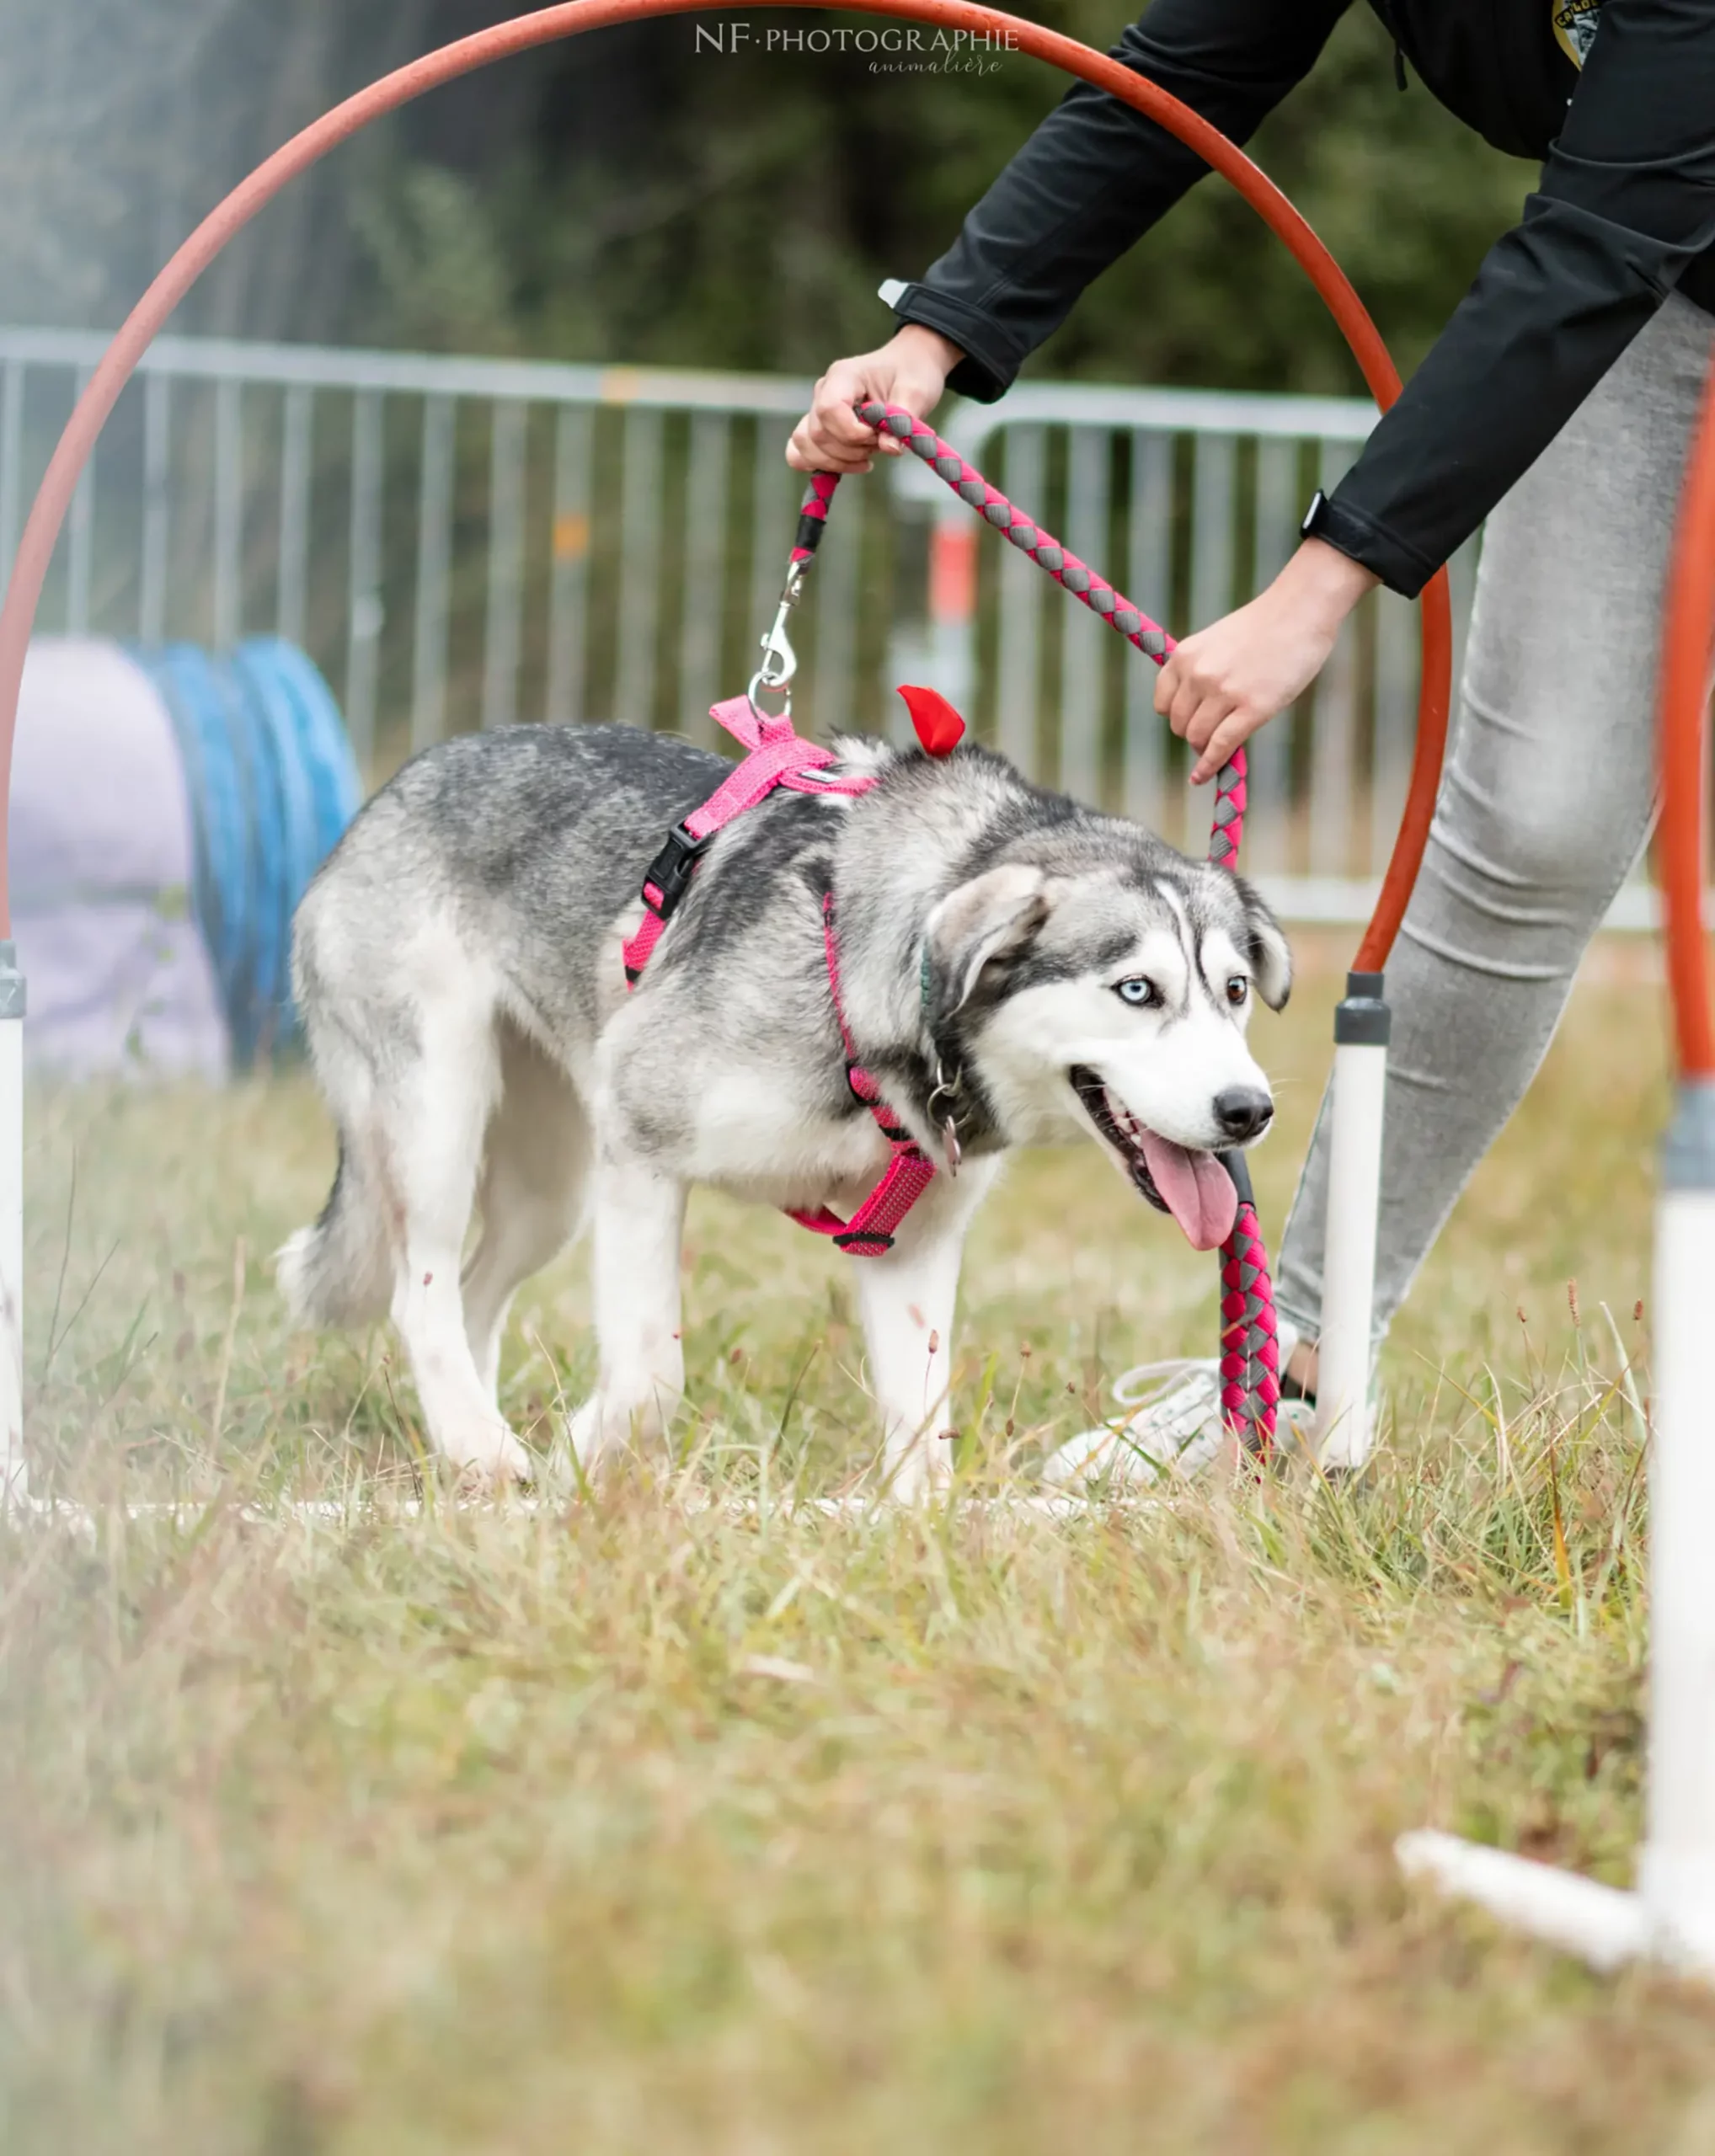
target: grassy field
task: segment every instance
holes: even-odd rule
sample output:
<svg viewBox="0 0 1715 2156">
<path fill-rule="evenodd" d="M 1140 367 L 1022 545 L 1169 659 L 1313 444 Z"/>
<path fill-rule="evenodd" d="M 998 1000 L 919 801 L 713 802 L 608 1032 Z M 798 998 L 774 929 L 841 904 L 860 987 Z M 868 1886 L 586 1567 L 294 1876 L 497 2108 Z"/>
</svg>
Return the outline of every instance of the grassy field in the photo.
<svg viewBox="0 0 1715 2156">
<path fill-rule="evenodd" d="M 1627 1880 L 1639 1817 L 1641 1421 L 1619 1380 L 1633 1356 L 1645 1391 L 1650 1153 L 1661 1110 L 1659 992 L 1611 953 L 1587 983 L 1529 1105 L 1463 1203 L 1389 1349 L 1387 1441 L 1369 1486 L 1344 1497 L 1299 1481 L 1198 1489 L 1164 1511 L 1057 1523 L 954 1502 L 928 1515 L 832 1518 L 780 1508 L 781 1494 L 845 1487 L 868 1446 L 844 1262 L 782 1222 L 699 1202 L 688 1258 L 689 1465 L 560 1512 L 386 1508 L 415 1487 L 415 1405 L 386 1340 L 291 1337 L 269 1283 L 266 1255 L 320 1203 L 332 1147 L 304 1085 L 45 1097 L 32 1107 L 28 1410 L 42 1482 L 96 1508 L 96 1534 L 0 1528 L 0 2147 L 10 2156 L 341 2156 L 885 2150 L 1699 2152 L 1715 2148 L 1715 2003 L 1647 1972 L 1605 1982 L 1401 1886 L 1389 1849 L 1402 1828 L 1433 1822 Z M 1214 1271 L 1135 1203 L 1093 1152 L 1023 1161 L 976 1231 L 966 1279 L 959 1406 L 967 1490 L 1083 1424 L 1126 1363 L 1209 1342 Z M 508 1410 L 538 1444 L 590 1375 L 585 1264 L 575 1256 L 526 1290 L 505 1365 Z M 1267 1227 L 1277 1230 L 1326 1061 L 1328 969 L 1259 1038 L 1281 1091 L 1282 1129 L 1256 1158 Z M 253 1517 L 277 1492 L 346 1494 L 358 1483 L 379 1503 L 338 1524 Z M 128 1520 L 124 1498 L 175 1494 L 196 1502 L 178 1524 Z"/>
</svg>

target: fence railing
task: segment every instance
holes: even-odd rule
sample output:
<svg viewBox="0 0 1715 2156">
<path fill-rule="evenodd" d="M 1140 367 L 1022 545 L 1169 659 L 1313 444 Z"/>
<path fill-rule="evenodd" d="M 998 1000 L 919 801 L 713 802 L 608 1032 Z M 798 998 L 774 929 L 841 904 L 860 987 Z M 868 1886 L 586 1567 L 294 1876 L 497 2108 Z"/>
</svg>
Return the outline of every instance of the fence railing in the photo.
<svg viewBox="0 0 1715 2156">
<path fill-rule="evenodd" d="M 147 353 L 80 486 L 44 599 L 41 627 L 222 645 L 271 629 L 306 645 L 339 693 L 361 763 L 374 775 L 449 731 L 532 719 L 618 718 L 709 739 L 708 703 L 748 678 L 789 547 L 799 487 L 782 454 L 810 385 L 793 378 L 381 353 L 163 337 Z M 906 459 L 841 493 L 794 637 L 804 655 L 799 709 L 809 727 L 897 731 L 900 679 L 934 681 L 1031 775 L 1195 843 L 1201 805 L 1186 817 L 1183 753 L 1152 714 L 1153 670 Z M 1178 633 L 1236 605 L 1284 563 L 1312 489 L 1338 479 L 1375 419 L 1362 401 L 1028 383 L 996 405 L 945 408 L 936 423 L 1015 498 Z M 1360 607 L 1312 694 L 1255 743 L 1248 857 L 1292 912 L 1354 918 L 1392 842 L 1408 769 L 1418 675 L 1413 610 L 1386 592 Z M 95 334 L 0 328 L 0 578 L 8 572 L 20 517 L 76 392 L 105 344 Z M 1462 638 L 1474 555 L 1455 561 L 1456 624 Z"/>
</svg>

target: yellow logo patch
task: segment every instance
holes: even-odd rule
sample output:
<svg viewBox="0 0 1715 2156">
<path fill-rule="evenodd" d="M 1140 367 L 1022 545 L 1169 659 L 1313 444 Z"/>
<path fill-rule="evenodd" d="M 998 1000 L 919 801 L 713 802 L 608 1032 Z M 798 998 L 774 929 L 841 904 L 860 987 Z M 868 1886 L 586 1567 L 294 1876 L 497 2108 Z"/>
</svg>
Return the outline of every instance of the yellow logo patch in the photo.
<svg viewBox="0 0 1715 2156">
<path fill-rule="evenodd" d="M 1577 67 L 1582 68 L 1596 34 L 1601 0 L 1551 0 L 1551 16 L 1556 40 Z"/>
</svg>

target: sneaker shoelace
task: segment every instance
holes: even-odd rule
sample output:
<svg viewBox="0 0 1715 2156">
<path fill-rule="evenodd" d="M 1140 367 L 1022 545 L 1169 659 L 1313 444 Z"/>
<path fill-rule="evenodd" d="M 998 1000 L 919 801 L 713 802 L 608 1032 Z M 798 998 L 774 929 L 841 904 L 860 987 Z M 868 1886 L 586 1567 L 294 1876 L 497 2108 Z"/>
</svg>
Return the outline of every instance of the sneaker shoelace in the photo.
<svg viewBox="0 0 1715 2156">
<path fill-rule="evenodd" d="M 1155 1476 L 1173 1473 L 1205 1434 L 1219 1437 L 1219 1364 L 1209 1358 L 1181 1356 L 1137 1365 L 1124 1373 L 1114 1383 L 1111 1394 L 1120 1413 L 1108 1422 L 1116 1449 L 1130 1453 Z M 1145 1432 L 1135 1427 L 1147 1417 L 1152 1425 Z"/>
<path fill-rule="evenodd" d="M 1192 1390 L 1191 1380 L 1199 1380 L 1196 1390 L 1207 1390 L 1211 1401 L 1218 1400 L 1218 1363 L 1213 1358 L 1179 1357 L 1142 1364 L 1126 1370 L 1114 1383 L 1111 1394 L 1118 1407 L 1130 1412 L 1163 1401 L 1176 1380 L 1183 1381 L 1187 1390 Z"/>
</svg>

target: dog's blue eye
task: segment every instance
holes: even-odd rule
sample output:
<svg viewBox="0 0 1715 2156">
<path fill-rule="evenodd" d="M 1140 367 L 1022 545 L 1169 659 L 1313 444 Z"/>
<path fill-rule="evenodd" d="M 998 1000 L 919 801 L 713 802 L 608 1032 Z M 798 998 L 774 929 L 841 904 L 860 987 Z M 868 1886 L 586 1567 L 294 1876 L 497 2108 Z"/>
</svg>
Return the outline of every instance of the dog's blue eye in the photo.
<svg viewBox="0 0 1715 2156">
<path fill-rule="evenodd" d="M 1161 999 L 1159 991 L 1153 982 L 1144 977 L 1130 977 L 1116 984 L 1115 991 L 1124 1001 L 1135 1006 L 1146 1007 L 1158 1004 Z"/>
</svg>

